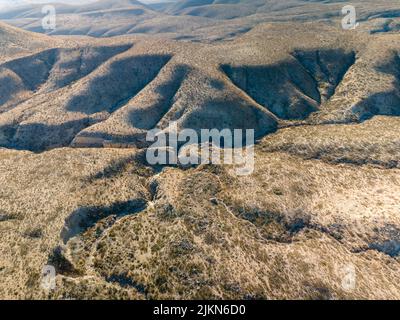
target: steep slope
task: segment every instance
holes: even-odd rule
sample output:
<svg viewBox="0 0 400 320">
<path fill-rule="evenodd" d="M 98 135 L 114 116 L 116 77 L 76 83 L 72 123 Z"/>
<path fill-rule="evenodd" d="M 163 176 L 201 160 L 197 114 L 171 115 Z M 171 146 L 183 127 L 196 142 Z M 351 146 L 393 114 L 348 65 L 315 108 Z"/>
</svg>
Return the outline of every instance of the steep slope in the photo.
<svg viewBox="0 0 400 320">
<path fill-rule="evenodd" d="M 3 92 L 0 119 L 0 145 L 4 147 L 40 151 L 56 147 L 68 146 L 72 142 L 72 146 L 103 146 L 105 142 L 142 145 L 144 136 L 148 130 L 158 127 L 164 129 L 174 120 L 181 128 L 189 127 L 194 129 L 211 128 L 255 128 L 258 138 L 277 129 L 277 120 L 267 109 L 263 108 L 237 88 L 220 72 L 216 62 L 209 65 L 203 63 L 204 55 L 198 51 L 201 47 L 188 45 L 183 47 L 174 42 L 138 41 L 133 46 L 131 41 L 121 39 L 119 44 L 112 40 L 100 47 L 95 45 L 96 40 L 89 40 L 87 45 L 70 42 L 71 48 L 55 49 L 45 51 L 8 62 L 1 66 L 4 84 L 9 83 L 12 79 L 17 86 L 2 86 Z"/>
<path fill-rule="evenodd" d="M 56 90 L 74 82 L 90 73 L 102 63 L 117 54 L 131 47 L 129 46 L 124 46 L 120 47 L 87 47 L 68 49 L 51 49 L 29 56 L 13 60 L 2 65 L 0 70 L 1 80 L 1 93 L 2 98 L 0 112 L 6 111 L 36 93 L 47 93 Z"/>
<path fill-rule="evenodd" d="M 58 41 L 50 38 L 43 35 L 33 34 L 11 26 L 7 24 L 0 22 L 0 62 L 10 57 L 14 57 L 41 49 L 50 47 L 55 46 Z"/>
<path fill-rule="evenodd" d="M 275 12 L 275 23 L 261 23 L 266 12 L 233 19 L 178 16 L 168 23 L 169 15 L 163 14 L 136 27 L 143 32 L 173 32 L 168 36 L 128 35 L 112 38 L 68 37 L 46 37 L 0 24 L 1 57 L 0 64 L 0 298 L 15 299 L 400 299 L 400 135 L 400 54 L 399 34 L 395 32 L 370 33 L 370 25 L 349 31 L 341 30 L 337 21 L 276 23 L 276 19 L 308 20 L 311 14 L 306 7 L 315 5 L 314 17 L 330 17 L 344 3 L 333 1 L 302 1 L 302 11 L 295 2 L 265 1 Z M 237 170 L 242 165 L 152 166 L 146 161 L 147 131 L 156 128 L 168 131 L 171 121 L 180 129 L 254 129 L 257 137 L 254 147 L 254 169 L 246 176 L 237 176 Z M 364 17 L 371 13 L 396 15 L 395 2 L 364 3 Z M 114 8 L 111 1 L 101 2 L 109 18 L 137 5 L 134 1 L 119 2 L 123 7 Z M 43 289 L 43 268 L 48 264 L 56 269 L 55 290 Z M 88 24 L 100 13 L 98 7 L 72 16 L 89 15 Z M 241 4 L 235 1 L 208 1 L 210 7 Z M 197 1 L 182 10 L 200 10 Z M 189 29 L 199 26 L 187 33 L 180 31 L 177 21 Z M 168 40 L 182 36 L 182 41 Z"/>
<path fill-rule="evenodd" d="M 32 4 L 27 6 L 14 8 L 0 12 L 0 18 L 17 26 L 22 26 L 26 29 L 32 31 L 54 34 L 84 34 L 94 36 L 98 36 L 105 35 L 109 36 L 113 35 L 113 29 L 120 30 L 117 34 L 123 34 L 138 23 L 158 16 L 158 13 L 145 5 L 137 1 L 123 0 L 114 1 L 106 0 L 103 0 L 92 3 L 78 6 L 63 4 L 53 4 L 57 14 L 57 30 L 43 30 L 41 22 L 44 16 L 42 12 L 43 5 Z M 72 26 L 71 19 L 75 22 Z"/>
<path fill-rule="evenodd" d="M 309 51 L 305 52 L 297 51 L 293 53 L 294 60 L 283 61 L 276 65 L 266 66 L 245 66 L 241 67 L 229 66 L 222 66 L 223 69 L 233 82 L 255 99 L 259 103 L 269 108 L 274 114 L 283 119 L 303 119 L 309 116 L 310 113 L 317 111 L 320 105 L 331 97 L 344 75 L 355 61 L 355 55 L 353 52 L 347 53 L 339 49 L 338 50 L 316 51 Z"/>
</svg>

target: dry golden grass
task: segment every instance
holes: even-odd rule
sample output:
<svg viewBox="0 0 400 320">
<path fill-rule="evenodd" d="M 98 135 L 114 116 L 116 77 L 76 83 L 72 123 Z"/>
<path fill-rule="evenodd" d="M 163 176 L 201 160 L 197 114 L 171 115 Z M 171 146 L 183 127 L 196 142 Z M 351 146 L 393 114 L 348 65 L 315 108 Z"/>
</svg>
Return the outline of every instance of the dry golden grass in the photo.
<svg viewBox="0 0 400 320">
<path fill-rule="evenodd" d="M 398 133 L 398 129 L 400 125 L 400 118 L 396 117 L 391 117 L 377 116 L 361 124 L 341 125 L 337 124 L 316 126 L 308 126 L 290 127 L 279 131 L 275 134 L 268 136 L 262 140 L 260 149 L 266 152 L 286 152 L 307 159 L 318 159 L 333 163 L 346 163 L 359 165 L 366 164 L 374 165 L 378 167 L 395 168 L 400 168 L 400 138 Z"/>
</svg>

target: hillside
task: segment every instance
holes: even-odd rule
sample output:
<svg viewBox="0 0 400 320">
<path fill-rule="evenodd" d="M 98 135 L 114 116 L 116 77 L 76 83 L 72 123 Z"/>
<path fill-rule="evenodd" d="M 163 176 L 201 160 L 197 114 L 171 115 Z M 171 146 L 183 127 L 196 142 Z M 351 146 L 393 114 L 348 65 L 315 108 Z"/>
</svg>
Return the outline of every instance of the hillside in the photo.
<svg viewBox="0 0 400 320">
<path fill-rule="evenodd" d="M 22 30 L 0 22 L 0 61 L 3 61 L 9 57 L 12 58 L 18 57 L 20 55 L 24 55 L 28 54 L 37 50 L 44 50 L 45 48 L 57 46 L 57 39 L 52 39 L 44 35 L 35 34 L 28 32 Z"/>
<path fill-rule="evenodd" d="M 179 128 L 254 128 L 258 139 L 281 127 L 300 124 L 348 123 L 363 121 L 377 115 L 399 115 L 399 47 L 395 35 L 383 34 L 379 36 L 341 31 L 325 24 L 291 24 L 297 35 L 294 40 L 284 25 L 262 25 L 234 41 L 228 43 L 208 44 L 185 43 L 154 38 L 114 38 L 107 40 L 85 39 L 64 41 L 63 46 L 35 53 L 1 64 L 2 97 L 0 108 L 0 146 L 40 152 L 57 147 L 73 147 L 103 146 L 105 142 L 113 144 L 128 144 L 141 147 L 147 130 L 167 127 L 169 122 L 175 121 Z M 314 31 L 324 29 L 324 43 Z"/>
<path fill-rule="evenodd" d="M 5 8 L 0 11 L 0 19 L 10 24 L 31 31 L 56 35 L 85 35 L 99 37 L 108 37 L 127 34 L 161 34 L 165 37 L 181 40 L 203 41 L 207 42 L 224 39 L 232 39 L 245 33 L 260 24 L 268 22 L 321 21 L 325 21 L 334 19 L 340 24 L 341 10 L 344 5 L 343 1 L 273 0 L 181 0 L 159 5 L 147 5 L 135 0 L 103 0 L 83 5 L 76 5 L 54 4 L 57 14 L 57 26 L 55 30 L 44 30 L 41 23 L 43 16 L 41 12 L 42 6 L 37 4 Z M 363 28 L 368 32 L 391 32 L 399 27 L 399 9 L 397 0 L 388 0 L 380 1 L 364 0 L 351 2 L 357 9 L 358 19 L 363 22 Z"/>
</svg>

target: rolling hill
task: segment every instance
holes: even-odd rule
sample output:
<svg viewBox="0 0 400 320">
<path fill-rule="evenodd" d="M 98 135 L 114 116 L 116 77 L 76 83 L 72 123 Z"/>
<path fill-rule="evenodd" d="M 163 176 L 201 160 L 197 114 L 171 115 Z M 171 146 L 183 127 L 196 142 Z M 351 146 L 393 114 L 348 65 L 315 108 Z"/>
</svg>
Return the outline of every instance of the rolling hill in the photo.
<svg viewBox="0 0 400 320">
<path fill-rule="evenodd" d="M 41 11 L 43 5 L 36 4 L 14 7 L 0 10 L 0 19 L 10 24 L 31 31 L 56 35 L 83 35 L 107 37 L 128 34 L 161 34 L 165 37 L 209 42 L 217 40 L 234 38 L 250 30 L 261 23 L 270 22 L 335 20 L 340 21 L 341 10 L 344 5 L 343 1 L 322 1 L 292 0 L 286 1 L 266 0 L 183 0 L 170 3 L 152 4 L 147 5 L 135 0 L 101 0 L 97 2 L 81 5 L 54 4 L 57 14 L 57 28 L 53 30 L 43 30 L 41 21 L 44 16 Z M 398 2 L 394 0 L 385 0 L 378 3 L 370 0 L 351 2 L 357 8 L 359 20 L 364 21 L 364 28 L 369 32 L 396 30 L 399 15 Z"/>
</svg>

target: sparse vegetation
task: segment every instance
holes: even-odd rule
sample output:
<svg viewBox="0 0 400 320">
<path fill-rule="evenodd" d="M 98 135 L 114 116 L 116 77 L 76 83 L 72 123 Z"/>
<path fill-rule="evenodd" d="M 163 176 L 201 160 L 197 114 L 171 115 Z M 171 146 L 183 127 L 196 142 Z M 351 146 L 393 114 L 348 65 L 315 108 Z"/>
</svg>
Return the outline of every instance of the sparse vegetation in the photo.
<svg viewBox="0 0 400 320">
<path fill-rule="evenodd" d="M 107 1 L 83 7 L 81 14 L 64 11 L 59 20 L 60 26 L 57 32 L 101 36 L 105 38 L 47 36 L 31 33 L 0 23 L 0 298 L 27 299 L 400 299 L 400 243 L 400 93 L 400 44 L 398 31 L 398 1 L 358 1 L 364 21 L 361 28 L 347 32 L 339 30 L 327 7 L 337 9 L 343 2 L 289 0 L 295 6 L 282 6 L 279 1 L 240 0 L 234 2 L 191 6 L 183 0 L 157 9 L 132 1 L 113 3 Z M 151 166 L 146 162 L 147 132 L 153 128 L 165 129 L 173 120 L 179 128 L 254 129 L 258 140 L 255 146 L 255 171 L 249 176 L 236 176 L 234 165 Z M 45 264 L 56 268 L 56 289 L 49 292 L 39 286 Z M 341 282 L 349 265 L 355 273 L 355 286 L 349 290 Z M 66 29 L 71 15 L 83 23 L 80 28 Z M 101 22 L 117 16 L 107 28 L 98 28 Z M 25 22 L 22 18 L 12 20 L 17 26 Z M 280 22 L 268 9 L 279 12 Z M 26 27 L 36 29 L 37 22 L 33 21 Z M 29 12 L 35 20 L 35 5 Z M 97 27 L 88 28 L 94 18 Z"/>
</svg>

